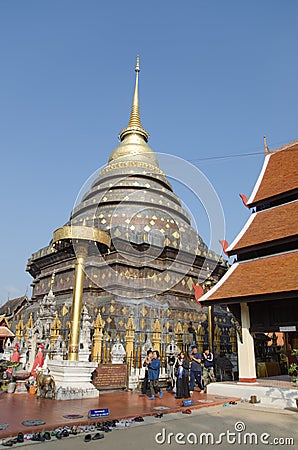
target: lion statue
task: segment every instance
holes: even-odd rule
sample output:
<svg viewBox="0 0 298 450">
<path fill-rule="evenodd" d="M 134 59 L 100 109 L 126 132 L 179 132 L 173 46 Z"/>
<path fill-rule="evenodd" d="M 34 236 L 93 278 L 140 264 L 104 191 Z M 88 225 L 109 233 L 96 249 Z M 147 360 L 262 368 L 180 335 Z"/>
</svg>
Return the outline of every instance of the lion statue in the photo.
<svg viewBox="0 0 298 450">
<path fill-rule="evenodd" d="M 36 370 L 36 383 L 37 387 L 36 396 L 38 397 L 42 397 L 40 396 L 46 397 L 49 390 L 50 388 L 51 392 L 51 398 L 55 400 L 55 382 L 53 376 L 49 374 L 45 375 L 43 374 L 41 370 Z"/>
</svg>

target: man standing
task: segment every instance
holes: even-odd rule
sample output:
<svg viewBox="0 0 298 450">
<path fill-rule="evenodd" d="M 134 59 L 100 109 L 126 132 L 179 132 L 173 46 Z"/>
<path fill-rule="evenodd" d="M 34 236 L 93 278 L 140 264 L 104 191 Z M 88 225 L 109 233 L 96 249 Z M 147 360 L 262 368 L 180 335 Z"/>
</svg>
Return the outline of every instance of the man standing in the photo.
<svg viewBox="0 0 298 450">
<path fill-rule="evenodd" d="M 191 368 L 190 369 L 190 394 L 193 394 L 195 384 L 195 380 L 198 384 L 200 389 L 200 393 L 204 393 L 204 388 L 202 384 L 202 367 L 201 365 L 202 357 L 198 350 L 197 346 L 193 346 L 192 348 L 192 352 L 190 355 Z"/>
<path fill-rule="evenodd" d="M 202 356 L 204 365 L 203 369 L 203 373 L 204 387 L 206 388 L 207 385 L 212 382 L 216 382 L 215 376 L 214 373 L 214 362 L 213 353 L 210 352 L 209 348 L 206 348 L 204 351 Z"/>
<path fill-rule="evenodd" d="M 142 393 L 140 394 L 141 396 L 145 396 L 149 387 L 149 383 L 148 374 L 149 371 L 148 366 L 151 361 L 152 357 L 152 350 L 149 350 L 148 349 L 146 358 L 143 363 L 143 366 L 145 369 L 144 379 L 142 385 Z"/>
<path fill-rule="evenodd" d="M 151 396 L 148 400 L 154 400 L 155 396 L 159 393 L 159 398 L 162 398 L 163 394 L 159 386 L 160 365 L 159 355 L 159 351 L 153 351 L 153 357 L 151 361 L 149 362 L 148 366 L 149 374 L 148 372 L 148 377 L 150 382 L 150 386 Z"/>
</svg>

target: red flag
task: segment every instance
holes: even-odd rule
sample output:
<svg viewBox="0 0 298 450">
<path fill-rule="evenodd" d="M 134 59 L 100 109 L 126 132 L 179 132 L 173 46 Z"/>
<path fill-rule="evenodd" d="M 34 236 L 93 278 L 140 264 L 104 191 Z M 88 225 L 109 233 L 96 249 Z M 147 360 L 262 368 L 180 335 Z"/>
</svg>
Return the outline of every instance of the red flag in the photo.
<svg viewBox="0 0 298 450">
<path fill-rule="evenodd" d="M 204 293 L 204 292 L 203 288 L 199 285 L 194 285 L 193 283 L 194 292 L 196 301 L 200 306 L 202 309 L 202 305 L 199 301 L 199 297 L 200 299 Z"/>
<path fill-rule="evenodd" d="M 228 247 L 228 242 L 225 240 L 219 240 L 219 241 L 222 246 L 223 251 L 225 254 L 225 255 L 229 257 L 228 252 L 227 254 L 226 250 Z"/>
<path fill-rule="evenodd" d="M 244 205 L 248 208 L 249 208 L 247 204 L 248 200 L 247 196 L 244 194 L 239 194 L 239 195 L 241 198 Z"/>
</svg>

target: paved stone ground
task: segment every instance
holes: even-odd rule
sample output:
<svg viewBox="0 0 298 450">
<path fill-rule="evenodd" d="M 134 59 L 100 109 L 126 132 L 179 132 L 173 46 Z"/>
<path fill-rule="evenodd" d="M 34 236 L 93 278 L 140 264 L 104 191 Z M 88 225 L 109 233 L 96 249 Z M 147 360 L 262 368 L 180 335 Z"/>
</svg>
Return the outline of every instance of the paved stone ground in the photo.
<svg viewBox="0 0 298 450">
<path fill-rule="evenodd" d="M 152 416 L 158 411 L 154 408 L 164 407 L 169 408 L 163 412 L 174 412 L 183 410 L 181 399 L 175 399 L 174 393 L 164 392 L 162 399 L 157 398 L 151 402 L 147 397 L 141 397 L 138 392 L 122 391 L 110 392 L 100 393 L 97 398 L 87 399 L 62 401 L 40 398 L 27 393 L 23 394 L 4 394 L 0 395 L 0 424 L 7 423 L 8 427 L 0 430 L 0 439 L 12 436 L 16 436 L 18 432 L 29 433 L 34 433 L 38 431 L 52 430 L 57 427 L 65 425 L 71 426 L 87 424 L 95 421 L 93 419 L 88 419 L 88 411 L 92 409 L 108 408 L 110 413 L 109 420 L 114 419 L 133 418 L 139 416 Z M 235 398 L 206 394 L 202 394 L 196 389 L 192 397 L 194 404 L 193 408 L 205 408 L 211 405 L 222 404 L 228 401 L 235 400 Z M 25 420 L 43 420 L 46 424 L 38 426 L 25 426 L 21 423 Z M 63 416 L 68 414 L 78 414 L 83 417 L 75 420 L 63 418 Z M 105 419 L 98 419 L 101 421 Z"/>
<path fill-rule="evenodd" d="M 180 412 L 173 413 L 165 415 L 160 419 L 150 416 L 146 417 L 144 422 L 134 424 L 126 428 L 106 433 L 104 439 L 84 443 L 84 434 L 59 440 L 54 438 L 50 441 L 42 443 L 34 443 L 14 444 L 23 450 L 34 445 L 42 446 L 46 450 L 83 450 L 87 449 L 92 450 L 100 449 L 105 450 L 173 449 L 190 448 L 217 448 L 224 450 L 233 448 L 248 449 L 266 449 L 270 448 L 285 449 L 295 449 L 298 445 L 298 437 L 297 426 L 298 410 L 268 410 L 246 403 L 238 403 L 234 405 L 224 406 L 222 405 L 193 410 L 191 415 L 185 415 Z M 207 442 L 205 433 L 212 433 Z M 286 443 L 286 439 L 291 439 L 291 442 Z M 196 435 L 198 442 L 194 443 Z"/>
</svg>

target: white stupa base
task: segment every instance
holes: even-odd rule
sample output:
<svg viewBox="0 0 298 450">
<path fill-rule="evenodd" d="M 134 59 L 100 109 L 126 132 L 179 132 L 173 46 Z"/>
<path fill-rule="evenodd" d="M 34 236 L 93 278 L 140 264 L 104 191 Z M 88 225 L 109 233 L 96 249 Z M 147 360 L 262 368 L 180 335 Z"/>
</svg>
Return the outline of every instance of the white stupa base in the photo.
<svg viewBox="0 0 298 450">
<path fill-rule="evenodd" d="M 138 389 L 139 381 L 139 377 L 136 375 L 130 375 L 128 381 L 128 389 L 132 390 L 136 390 Z"/>
<path fill-rule="evenodd" d="M 50 374 L 54 377 L 55 383 L 56 399 L 59 400 L 85 399 L 86 398 L 95 398 L 99 396 L 99 392 L 92 383 L 91 380 L 92 373 L 98 365 L 97 363 L 93 362 L 77 361 L 53 360 L 48 362 L 48 369 L 50 370 Z"/>
</svg>

